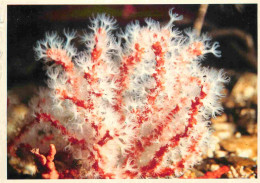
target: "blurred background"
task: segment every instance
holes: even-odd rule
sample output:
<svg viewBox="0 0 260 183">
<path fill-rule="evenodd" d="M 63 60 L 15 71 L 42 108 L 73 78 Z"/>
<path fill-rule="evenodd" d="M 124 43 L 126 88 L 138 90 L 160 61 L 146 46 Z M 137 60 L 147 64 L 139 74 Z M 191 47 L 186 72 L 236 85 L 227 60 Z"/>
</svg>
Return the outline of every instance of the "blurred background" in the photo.
<svg viewBox="0 0 260 183">
<path fill-rule="evenodd" d="M 114 17 L 118 22 L 118 27 L 123 30 L 127 24 L 134 20 L 139 20 L 141 25 L 144 25 L 144 18 L 150 17 L 164 24 L 169 20 L 168 12 L 170 8 L 174 8 L 174 12 L 184 16 L 183 20 L 174 23 L 181 30 L 191 27 L 196 27 L 193 22 L 198 22 L 202 25 L 201 33 L 207 33 L 213 40 L 219 42 L 222 55 L 220 59 L 208 54 L 202 65 L 207 67 L 223 68 L 231 78 L 231 81 L 223 92 L 227 95 L 222 101 L 224 108 L 224 113 L 216 118 L 212 120 L 213 135 L 212 146 L 201 165 L 199 165 L 185 173 L 183 178 L 195 178 L 203 175 L 208 171 L 213 171 L 224 165 L 229 166 L 230 171 L 222 176 L 224 178 L 257 178 L 257 4 L 215 5 L 211 5 L 204 7 L 205 15 L 201 15 L 201 5 L 170 5 L 58 5 L 8 5 L 7 42 L 7 69 L 8 79 L 7 83 L 8 93 L 8 100 L 13 104 L 12 107 L 8 107 L 8 128 L 16 128 L 25 115 L 28 110 L 27 103 L 39 86 L 46 86 L 45 82 L 47 78 L 41 62 L 35 62 L 33 48 L 38 40 L 43 39 L 46 32 L 55 31 L 62 33 L 64 28 L 77 30 L 80 35 L 83 30 L 88 30 L 89 18 L 98 13 L 105 13 Z M 12 179 L 19 178 L 39 178 L 37 174 L 33 176 L 22 165 L 18 166 L 19 162 L 13 162 L 9 160 L 8 169 L 8 178 Z M 76 45 L 80 50 L 82 45 Z"/>
</svg>

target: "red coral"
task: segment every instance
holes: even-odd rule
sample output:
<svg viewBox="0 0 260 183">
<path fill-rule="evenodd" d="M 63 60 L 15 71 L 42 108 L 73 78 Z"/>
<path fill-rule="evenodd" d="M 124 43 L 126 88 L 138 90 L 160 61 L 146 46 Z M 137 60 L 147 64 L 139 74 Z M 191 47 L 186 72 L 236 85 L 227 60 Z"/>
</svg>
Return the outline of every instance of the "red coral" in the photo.
<svg viewBox="0 0 260 183">
<path fill-rule="evenodd" d="M 31 151 L 35 156 L 38 160 L 40 164 L 40 166 L 42 166 L 44 170 L 42 173 L 42 177 L 45 179 L 57 179 L 59 178 L 59 174 L 55 167 L 55 165 L 53 161 L 56 153 L 56 149 L 54 144 L 50 144 L 50 149 L 48 153 L 47 157 L 41 154 L 40 155 L 39 149 L 32 149 Z"/>
<path fill-rule="evenodd" d="M 206 172 L 203 176 L 199 177 L 196 178 L 199 179 L 212 179 L 221 178 L 222 175 L 230 171 L 230 170 L 228 166 L 223 166 L 218 169 L 214 171 L 210 172 L 211 171 Z M 186 177 L 182 176 L 178 178 L 185 179 L 189 179 L 194 178 L 190 176 Z"/>
<path fill-rule="evenodd" d="M 228 170 L 230 170 L 228 166 L 223 166 L 218 169 L 214 171 L 210 172 L 206 172 L 204 176 L 199 177 L 199 179 L 212 179 L 219 178 L 224 174 L 228 172 L 230 171 Z"/>
<path fill-rule="evenodd" d="M 221 96 L 222 84 L 229 80 L 221 72 L 201 67 L 200 60 L 208 53 L 219 54 L 216 43 L 210 46 L 209 39 L 205 37 L 197 38 L 193 32 L 186 31 L 187 36 L 182 35 L 177 31 L 172 29 L 173 22 L 182 18 L 171 11 L 169 23 L 161 27 L 154 20 L 146 19 L 147 27 L 141 27 L 137 22 L 127 26 L 126 32 L 114 37 L 112 30 L 116 29 L 115 20 L 103 14 L 92 20 L 90 28 L 93 32 L 82 37 L 86 47 L 86 51 L 78 52 L 71 42 L 76 36 L 76 32 L 69 33 L 64 31 L 66 41 L 59 37 L 56 33 L 46 34 L 46 39 L 37 42 L 35 49 L 38 59 L 43 59 L 46 63 L 49 89 L 40 91 L 39 96 L 33 99 L 30 104 L 31 111 L 27 122 L 17 135 L 8 144 L 8 151 L 11 156 L 15 156 L 15 151 L 19 144 L 24 143 L 42 149 L 48 148 L 49 143 L 59 144 L 57 152 L 69 151 L 72 160 L 81 159 L 83 168 L 79 170 L 69 164 L 65 171 L 58 168 L 60 175 L 56 169 L 53 161 L 56 150 L 54 145 L 50 145 L 49 156 L 39 154 L 39 149 L 31 150 L 39 162 L 43 178 L 148 178 L 170 176 L 178 176 L 186 169 L 197 163 L 207 147 L 210 131 L 207 124 L 210 117 L 220 113 L 222 108 L 218 101 Z M 209 174 L 206 175 L 216 177 L 220 174 Z"/>
</svg>

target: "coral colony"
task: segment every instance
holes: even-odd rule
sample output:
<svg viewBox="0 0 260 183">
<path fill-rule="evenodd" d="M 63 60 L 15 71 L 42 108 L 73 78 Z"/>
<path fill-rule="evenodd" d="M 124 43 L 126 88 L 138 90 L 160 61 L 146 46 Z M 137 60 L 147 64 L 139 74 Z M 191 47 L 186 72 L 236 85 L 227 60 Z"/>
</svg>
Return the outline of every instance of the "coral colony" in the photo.
<svg viewBox="0 0 260 183">
<path fill-rule="evenodd" d="M 25 125 L 15 137 L 8 142 L 9 156 L 17 156 L 17 151 L 28 151 L 33 158 L 43 178 L 141 178 L 180 177 L 184 171 L 192 167 L 200 161 L 202 154 L 206 152 L 209 142 L 211 131 L 209 127 L 209 118 L 219 114 L 222 110 L 219 100 L 222 96 L 221 90 L 228 79 L 224 72 L 202 67 L 200 63 L 206 55 L 211 53 L 217 57 L 221 56 L 218 43 L 211 43 L 209 38 L 204 35 L 197 37 L 195 31 L 187 30 L 183 33 L 174 28 L 173 22 L 183 18 L 169 11 L 170 21 L 163 26 L 151 19 L 145 19 L 146 26 L 141 27 L 137 21 L 128 25 L 125 32 L 122 31 L 115 36 L 113 33 L 116 28 L 116 21 L 112 18 L 103 14 L 91 19 L 90 29 L 93 33 L 86 33 L 81 38 L 85 45 L 85 51 L 78 52 L 71 42 L 77 36 L 75 31 L 70 32 L 64 31 L 66 39 L 62 39 L 55 33 L 47 33 L 45 39 L 38 41 L 35 50 L 38 60 L 43 60 L 46 65 L 48 78 L 48 88 L 40 90 L 38 96 L 33 98 L 30 103 L 30 112 L 25 121 Z M 63 166 L 55 165 L 55 158 L 65 157 Z M 80 166 L 73 166 L 73 162 L 80 162 Z"/>
</svg>

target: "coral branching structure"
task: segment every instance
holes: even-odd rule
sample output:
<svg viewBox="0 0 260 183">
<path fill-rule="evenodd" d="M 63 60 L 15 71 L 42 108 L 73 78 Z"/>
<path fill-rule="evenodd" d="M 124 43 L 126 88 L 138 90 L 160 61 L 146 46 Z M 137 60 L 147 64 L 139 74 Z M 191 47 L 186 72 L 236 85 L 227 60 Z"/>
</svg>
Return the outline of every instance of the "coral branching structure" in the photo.
<svg viewBox="0 0 260 183">
<path fill-rule="evenodd" d="M 149 18 L 145 19 L 146 26 L 142 26 L 136 21 L 128 25 L 124 31 L 114 32 L 117 28 L 115 19 L 104 14 L 100 14 L 91 19 L 90 32 L 86 32 L 80 37 L 84 43 L 85 51 L 79 51 L 74 47 L 73 42 L 77 31 L 64 31 L 65 38 L 60 37 L 55 33 L 47 33 L 45 39 L 38 41 L 34 49 L 38 60 L 43 60 L 47 68 L 48 82 L 48 88 L 38 90 L 39 94 L 30 101 L 30 111 L 24 122 L 24 126 L 15 137 L 8 140 L 8 152 L 10 157 L 17 156 L 17 151 L 27 151 L 33 156 L 39 170 L 44 178 L 139 178 L 180 177 L 185 170 L 192 167 L 201 160 L 201 155 L 205 153 L 210 142 L 210 117 L 214 116 L 222 111 L 219 99 L 223 96 L 221 91 L 228 78 L 223 71 L 202 67 L 201 62 L 207 54 L 214 54 L 217 58 L 221 56 L 218 42 L 213 43 L 205 34 L 197 38 L 196 33 L 191 30 L 179 31 L 172 23 L 183 18 L 169 10 L 170 21 L 163 27 L 156 21 Z M 63 155 L 64 166 L 55 166 L 55 159 Z M 80 167 L 71 165 L 76 161 L 80 161 Z"/>
</svg>

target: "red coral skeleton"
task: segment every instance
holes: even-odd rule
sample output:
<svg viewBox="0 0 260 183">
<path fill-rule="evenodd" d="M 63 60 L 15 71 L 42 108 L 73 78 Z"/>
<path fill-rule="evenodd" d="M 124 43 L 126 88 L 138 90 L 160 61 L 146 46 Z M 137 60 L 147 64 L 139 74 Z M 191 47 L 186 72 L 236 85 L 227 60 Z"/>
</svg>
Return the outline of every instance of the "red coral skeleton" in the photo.
<svg viewBox="0 0 260 183">
<path fill-rule="evenodd" d="M 223 166 L 218 169 L 214 171 L 210 172 L 206 172 L 204 176 L 198 177 L 201 179 L 212 179 L 219 178 L 224 174 L 230 171 L 229 167 L 227 166 Z"/>
<path fill-rule="evenodd" d="M 44 171 L 42 173 L 42 177 L 45 179 L 57 179 L 59 178 L 59 174 L 55 167 L 55 165 L 53 161 L 56 153 L 56 149 L 54 144 L 50 144 L 50 148 L 49 152 L 47 156 L 40 154 L 39 149 L 32 149 L 31 151 L 35 156 L 43 167 L 44 167 Z"/>
</svg>

